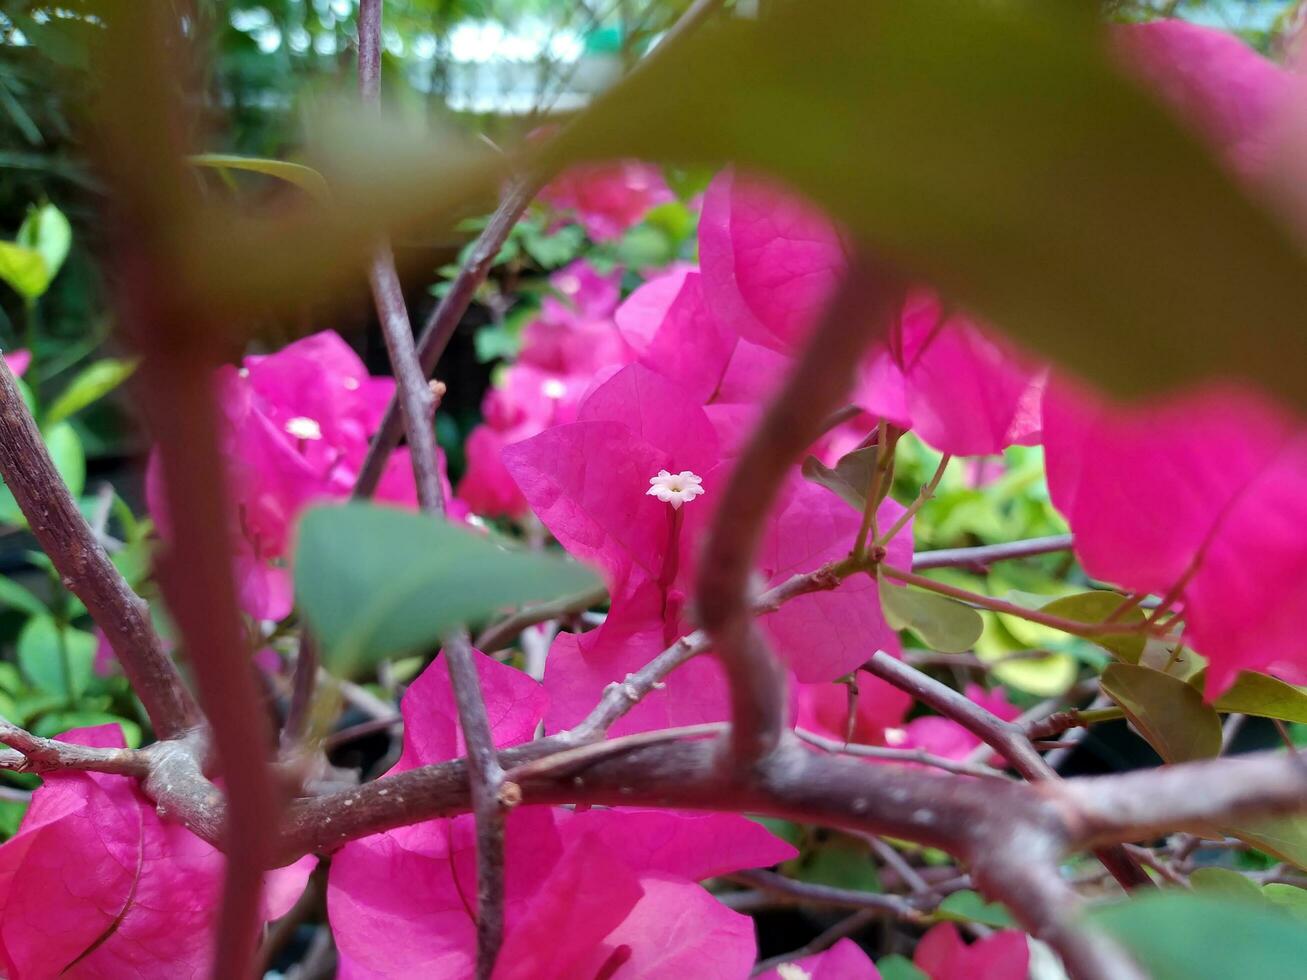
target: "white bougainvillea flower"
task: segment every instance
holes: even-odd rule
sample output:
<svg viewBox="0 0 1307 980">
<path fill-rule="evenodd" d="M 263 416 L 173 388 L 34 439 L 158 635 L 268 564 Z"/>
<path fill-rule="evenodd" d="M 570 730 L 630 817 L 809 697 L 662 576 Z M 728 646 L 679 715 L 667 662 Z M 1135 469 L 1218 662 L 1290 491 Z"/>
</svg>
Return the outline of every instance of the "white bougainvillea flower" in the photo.
<svg viewBox="0 0 1307 980">
<path fill-rule="evenodd" d="M 688 470 L 673 474 L 664 469 L 657 476 L 650 478 L 650 486 L 645 494 L 653 496 L 679 510 L 682 504 L 704 493 L 701 477 Z"/>
</svg>

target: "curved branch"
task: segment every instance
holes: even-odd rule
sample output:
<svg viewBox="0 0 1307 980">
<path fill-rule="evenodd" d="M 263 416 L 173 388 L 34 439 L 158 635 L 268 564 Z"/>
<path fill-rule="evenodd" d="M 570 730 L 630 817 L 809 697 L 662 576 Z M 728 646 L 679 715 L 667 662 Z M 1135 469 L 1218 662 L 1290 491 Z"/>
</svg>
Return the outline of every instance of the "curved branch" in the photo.
<svg viewBox="0 0 1307 980">
<path fill-rule="evenodd" d="M 746 767 L 774 750 L 781 741 L 786 715 L 786 676 L 753 622 L 749 585 L 764 524 L 789 469 L 819 434 L 825 418 L 842 405 L 845 393 L 852 385 L 861 354 L 898 311 L 904 286 L 882 267 L 863 259 L 854 262 L 778 397 L 772 403 L 738 459 L 717 508 L 699 564 L 696 595 L 700 618 L 725 668 L 730 684 L 733 727 L 732 750 L 736 763 Z"/>
<path fill-rule="evenodd" d="M 1061 777 L 1037 751 L 1021 726 L 998 718 L 968 698 L 910 666 L 879 651 L 862 668 L 906 692 L 962 726 L 1002 755 L 1025 778 L 1033 782 L 1056 781 Z M 1113 846 L 1096 850 L 1095 855 L 1125 888 L 1152 886 L 1152 881 L 1134 859 L 1122 848 Z"/>
</svg>

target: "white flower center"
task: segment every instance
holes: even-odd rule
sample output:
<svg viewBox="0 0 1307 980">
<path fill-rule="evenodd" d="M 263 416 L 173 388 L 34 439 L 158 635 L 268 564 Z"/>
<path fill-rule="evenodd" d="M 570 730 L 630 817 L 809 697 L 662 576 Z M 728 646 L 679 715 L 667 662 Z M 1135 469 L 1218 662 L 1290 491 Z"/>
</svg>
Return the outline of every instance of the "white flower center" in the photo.
<svg viewBox="0 0 1307 980">
<path fill-rule="evenodd" d="M 284 430 L 293 437 L 304 440 L 320 440 L 323 436 L 318 422 L 308 417 L 298 416 L 285 421 Z"/>
<path fill-rule="evenodd" d="M 884 732 L 885 741 L 890 746 L 899 746 L 908 741 L 908 734 L 904 728 L 887 728 Z"/>
<path fill-rule="evenodd" d="M 792 963 L 781 964 L 777 969 L 777 973 L 781 980 L 811 980 L 812 976 L 809 972 L 797 964 Z"/>
<path fill-rule="evenodd" d="M 650 478 L 650 488 L 646 491 L 647 495 L 653 496 L 679 510 L 681 505 L 704 493 L 702 478 L 690 471 L 682 471 L 678 474 L 672 474 L 662 469 L 657 476 Z"/>
<path fill-rule="evenodd" d="M 556 287 L 561 292 L 567 295 L 574 295 L 580 291 L 581 285 L 580 279 L 576 276 L 571 274 L 567 274 L 558 277 L 555 282 Z"/>
<path fill-rule="evenodd" d="M 554 400 L 560 400 L 566 396 L 567 392 L 567 385 L 559 379 L 551 378 L 543 382 L 541 390 L 545 397 Z"/>
</svg>

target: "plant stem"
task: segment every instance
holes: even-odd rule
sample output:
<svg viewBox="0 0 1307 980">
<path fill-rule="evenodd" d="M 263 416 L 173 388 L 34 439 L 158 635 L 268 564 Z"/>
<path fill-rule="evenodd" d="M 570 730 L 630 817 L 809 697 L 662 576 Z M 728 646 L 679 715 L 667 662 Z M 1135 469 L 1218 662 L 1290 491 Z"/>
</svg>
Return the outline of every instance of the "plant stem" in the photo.
<svg viewBox="0 0 1307 980">
<path fill-rule="evenodd" d="M 1149 631 L 1146 624 L 1135 625 L 1102 623 L 1088 623 L 1051 615 L 960 588 L 882 563 L 878 568 L 886 577 L 989 610 L 1010 615 L 1053 628 L 1069 634 L 1084 637 L 1127 635 Z"/>
</svg>

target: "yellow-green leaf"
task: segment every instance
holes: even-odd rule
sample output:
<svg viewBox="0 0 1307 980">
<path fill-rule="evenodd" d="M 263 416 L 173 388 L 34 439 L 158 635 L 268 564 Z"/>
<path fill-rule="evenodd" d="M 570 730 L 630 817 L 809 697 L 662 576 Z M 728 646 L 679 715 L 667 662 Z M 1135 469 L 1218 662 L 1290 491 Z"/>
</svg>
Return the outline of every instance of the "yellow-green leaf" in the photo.
<svg viewBox="0 0 1307 980">
<path fill-rule="evenodd" d="M 0 279 L 2 279 L 27 300 L 34 300 L 44 293 L 50 281 L 50 277 L 43 257 L 36 250 L 13 243 L 0 241 Z"/>
<path fill-rule="evenodd" d="M 931 648 L 939 652 L 954 653 L 970 650 L 983 631 L 983 621 L 977 611 L 951 598 L 912 588 L 896 586 L 879 577 L 879 592 L 883 612 L 889 625 L 895 629 L 911 629 Z"/>
<path fill-rule="evenodd" d="M 327 200 L 330 195 L 328 184 L 322 174 L 313 168 L 304 165 L 271 159 L 222 154 L 201 154 L 189 156 L 189 161 L 197 166 L 226 170 L 237 170 L 258 173 L 291 183 L 318 200 Z"/>
<path fill-rule="evenodd" d="M 1307 723 L 1307 690 L 1266 675 L 1250 672 L 1241 672 L 1230 689 L 1215 700 L 1214 707 L 1221 712 L 1229 712 L 1278 719 L 1292 722 Z M 1190 681 L 1199 690 L 1203 689 L 1205 677 L 1201 673 Z"/>
<path fill-rule="evenodd" d="M 1203 702 L 1201 694 L 1187 683 L 1151 668 L 1124 664 L 1111 664 L 1101 676 L 1101 687 L 1122 709 L 1137 730 L 1168 763 L 1176 763 L 1212 757 L 1220 752 L 1222 734 L 1220 718 L 1214 709 Z"/>
</svg>

